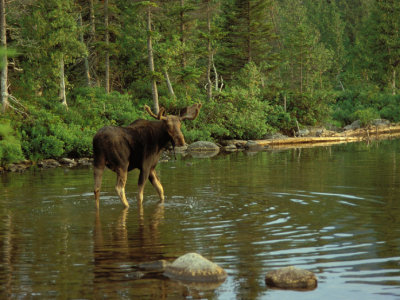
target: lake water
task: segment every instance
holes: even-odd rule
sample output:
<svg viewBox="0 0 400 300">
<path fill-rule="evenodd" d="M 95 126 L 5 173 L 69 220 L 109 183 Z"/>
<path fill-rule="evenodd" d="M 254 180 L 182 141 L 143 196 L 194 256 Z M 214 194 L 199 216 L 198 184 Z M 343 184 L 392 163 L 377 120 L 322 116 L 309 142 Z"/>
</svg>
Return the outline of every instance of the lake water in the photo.
<svg viewBox="0 0 400 300">
<path fill-rule="evenodd" d="M 125 212 L 114 190 L 115 176 L 111 171 L 105 172 L 99 214 L 94 207 L 92 168 L 33 170 L 20 174 L 0 174 L 0 298 L 23 299 L 302 299 L 400 299 L 400 140 L 375 142 L 371 144 L 359 143 L 335 146 L 248 153 L 243 152 L 203 159 L 186 157 L 159 164 L 157 169 L 165 190 L 166 198 L 164 205 L 159 205 L 156 193 L 150 184 L 146 184 L 143 219 L 139 217 L 135 197 L 138 172 L 133 171 L 128 174 L 127 196 L 132 208 Z M 186 285 L 164 278 L 160 272 L 141 273 L 138 267 L 139 263 L 164 259 L 170 261 L 188 252 L 197 252 L 223 267 L 229 273 L 226 282 L 211 290 Z M 266 272 L 286 266 L 294 266 L 313 271 L 319 280 L 317 289 L 308 292 L 273 290 L 265 285 L 264 279 Z"/>
</svg>

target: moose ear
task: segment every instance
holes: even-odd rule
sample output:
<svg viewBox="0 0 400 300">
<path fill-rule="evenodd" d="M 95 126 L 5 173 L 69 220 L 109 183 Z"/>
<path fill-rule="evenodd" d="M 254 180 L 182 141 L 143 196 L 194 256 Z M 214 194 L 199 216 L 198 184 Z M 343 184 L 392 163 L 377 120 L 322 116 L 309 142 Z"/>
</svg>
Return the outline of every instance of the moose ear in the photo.
<svg viewBox="0 0 400 300">
<path fill-rule="evenodd" d="M 196 119 L 199 113 L 202 106 L 201 102 L 197 104 L 193 104 L 192 106 L 189 106 L 182 110 L 180 117 L 181 120 L 187 120 L 185 119 L 192 120 Z"/>
<path fill-rule="evenodd" d="M 165 115 L 165 109 L 163 108 L 164 107 L 160 108 L 158 115 L 154 114 L 151 110 L 149 106 L 145 105 L 144 104 L 144 108 L 147 113 L 151 116 L 156 119 L 161 120 L 166 118 Z"/>
</svg>

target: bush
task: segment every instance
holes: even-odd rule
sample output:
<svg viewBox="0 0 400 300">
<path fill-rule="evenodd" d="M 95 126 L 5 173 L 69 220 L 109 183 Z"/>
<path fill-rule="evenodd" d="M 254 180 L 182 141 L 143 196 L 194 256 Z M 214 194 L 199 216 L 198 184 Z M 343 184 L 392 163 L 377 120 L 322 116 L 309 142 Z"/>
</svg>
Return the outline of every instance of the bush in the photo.
<svg viewBox="0 0 400 300">
<path fill-rule="evenodd" d="M 269 131 L 273 130 L 266 122 L 266 113 L 269 109 L 269 105 L 265 102 L 263 102 L 257 98 L 250 98 L 246 90 L 234 88 L 221 93 L 211 101 L 204 104 L 198 123 L 201 131 L 206 131 L 208 136 L 216 140 L 227 139 L 256 139 L 261 138 Z"/>
<path fill-rule="evenodd" d="M 7 120 L 0 123 L 0 165 L 4 165 L 20 161 L 24 159 L 23 153 L 22 152 L 20 140 L 17 138 L 16 134 L 10 125 L 10 121 Z"/>
<path fill-rule="evenodd" d="M 375 118 L 383 118 L 393 122 L 400 122 L 400 96 L 398 95 L 379 93 L 373 90 L 374 91 L 365 91 L 361 92 L 355 91 L 345 91 L 338 94 L 333 110 L 332 118 L 341 123 L 342 126 L 350 123 L 358 119 L 366 125 Z"/>
<path fill-rule="evenodd" d="M 361 126 L 365 126 L 371 124 L 371 123 L 374 119 L 378 119 L 380 116 L 378 111 L 371 107 L 369 108 L 363 109 L 355 111 L 353 115 L 354 115 L 353 119 L 356 120 L 360 120 L 360 122 Z"/>
<path fill-rule="evenodd" d="M 19 125 L 22 137 L 22 148 L 26 156 L 34 160 L 44 158 L 59 158 L 65 156 L 74 158 L 92 155 L 92 139 L 97 130 L 106 125 L 127 125 L 143 115 L 142 109 L 138 110 L 139 104 L 134 105 L 134 102 L 129 95 L 124 95 L 114 92 L 106 95 L 103 90 L 99 89 L 82 88 L 75 91 L 70 102 L 68 111 L 57 102 L 51 101 L 42 98 L 38 99 L 34 106 L 30 107 L 30 116 Z"/>
</svg>

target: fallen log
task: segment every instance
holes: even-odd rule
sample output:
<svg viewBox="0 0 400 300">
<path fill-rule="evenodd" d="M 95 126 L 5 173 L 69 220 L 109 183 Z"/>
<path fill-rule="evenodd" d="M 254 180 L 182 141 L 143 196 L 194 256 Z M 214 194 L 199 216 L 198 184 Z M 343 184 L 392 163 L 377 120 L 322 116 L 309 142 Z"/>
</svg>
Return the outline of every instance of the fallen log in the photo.
<svg viewBox="0 0 400 300">
<path fill-rule="evenodd" d="M 256 140 L 247 141 L 246 148 L 250 149 L 269 148 L 287 148 L 300 147 L 323 146 L 327 146 L 335 144 L 354 142 L 366 141 L 395 138 L 400 137 L 400 125 L 395 125 L 391 126 L 371 126 L 353 130 L 349 130 L 339 133 L 330 134 L 330 136 L 322 136 L 318 137 L 314 136 L 288 138 L 278 139 Z"/>
</svg>

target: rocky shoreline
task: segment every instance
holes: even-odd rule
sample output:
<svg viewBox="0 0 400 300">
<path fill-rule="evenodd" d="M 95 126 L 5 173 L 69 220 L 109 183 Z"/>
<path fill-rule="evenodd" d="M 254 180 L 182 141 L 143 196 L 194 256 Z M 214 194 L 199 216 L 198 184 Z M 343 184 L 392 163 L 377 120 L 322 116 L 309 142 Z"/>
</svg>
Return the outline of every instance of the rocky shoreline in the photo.
<svg viewBox="0 0 400 300">
<path fill-rule="evenodd" d="M 167 161 L 177 153 L 184 155 L 190 155 L 197 158 L 208 157 L 212 157 L 221 152 L 228 153 L 239 151 L 261 151 L 271 149 L 304 148 L 304 147 L 325 146 L 342 143 L 356 142 L 383 139 L 400 138 L 400 124 L 392 124 L 386 120 L 373 120 L 371 125 L 362 128 L 358 120 L 340 130 L 336 131 L 328 130 L 324 128 L 309 128 L 300 130 L 295 133 L 296 137 L 291 137 L 285 136 L 279 133 L 268 136 L 261 140 L 229 140 L 221 141 L 221 144 L 204 141 L 195 142 L 187 146 L 170 149 L 164 152 L 160 160 Z M 35 162 L 27 160 L 17 163 L 10 164 L 0 168 L 0 173 L 9 172 L 22 172 L 36 165 L 39 169 L 46 169 L 58 167 L 64 167 L 69 168 L 81 166 L 88 166 L 92 164 L 92 158 L 81 158 L 77 159 L 67 158 L 62 158 L 58 160 L 52 159 L 46 159 Z"/>
</svg>

